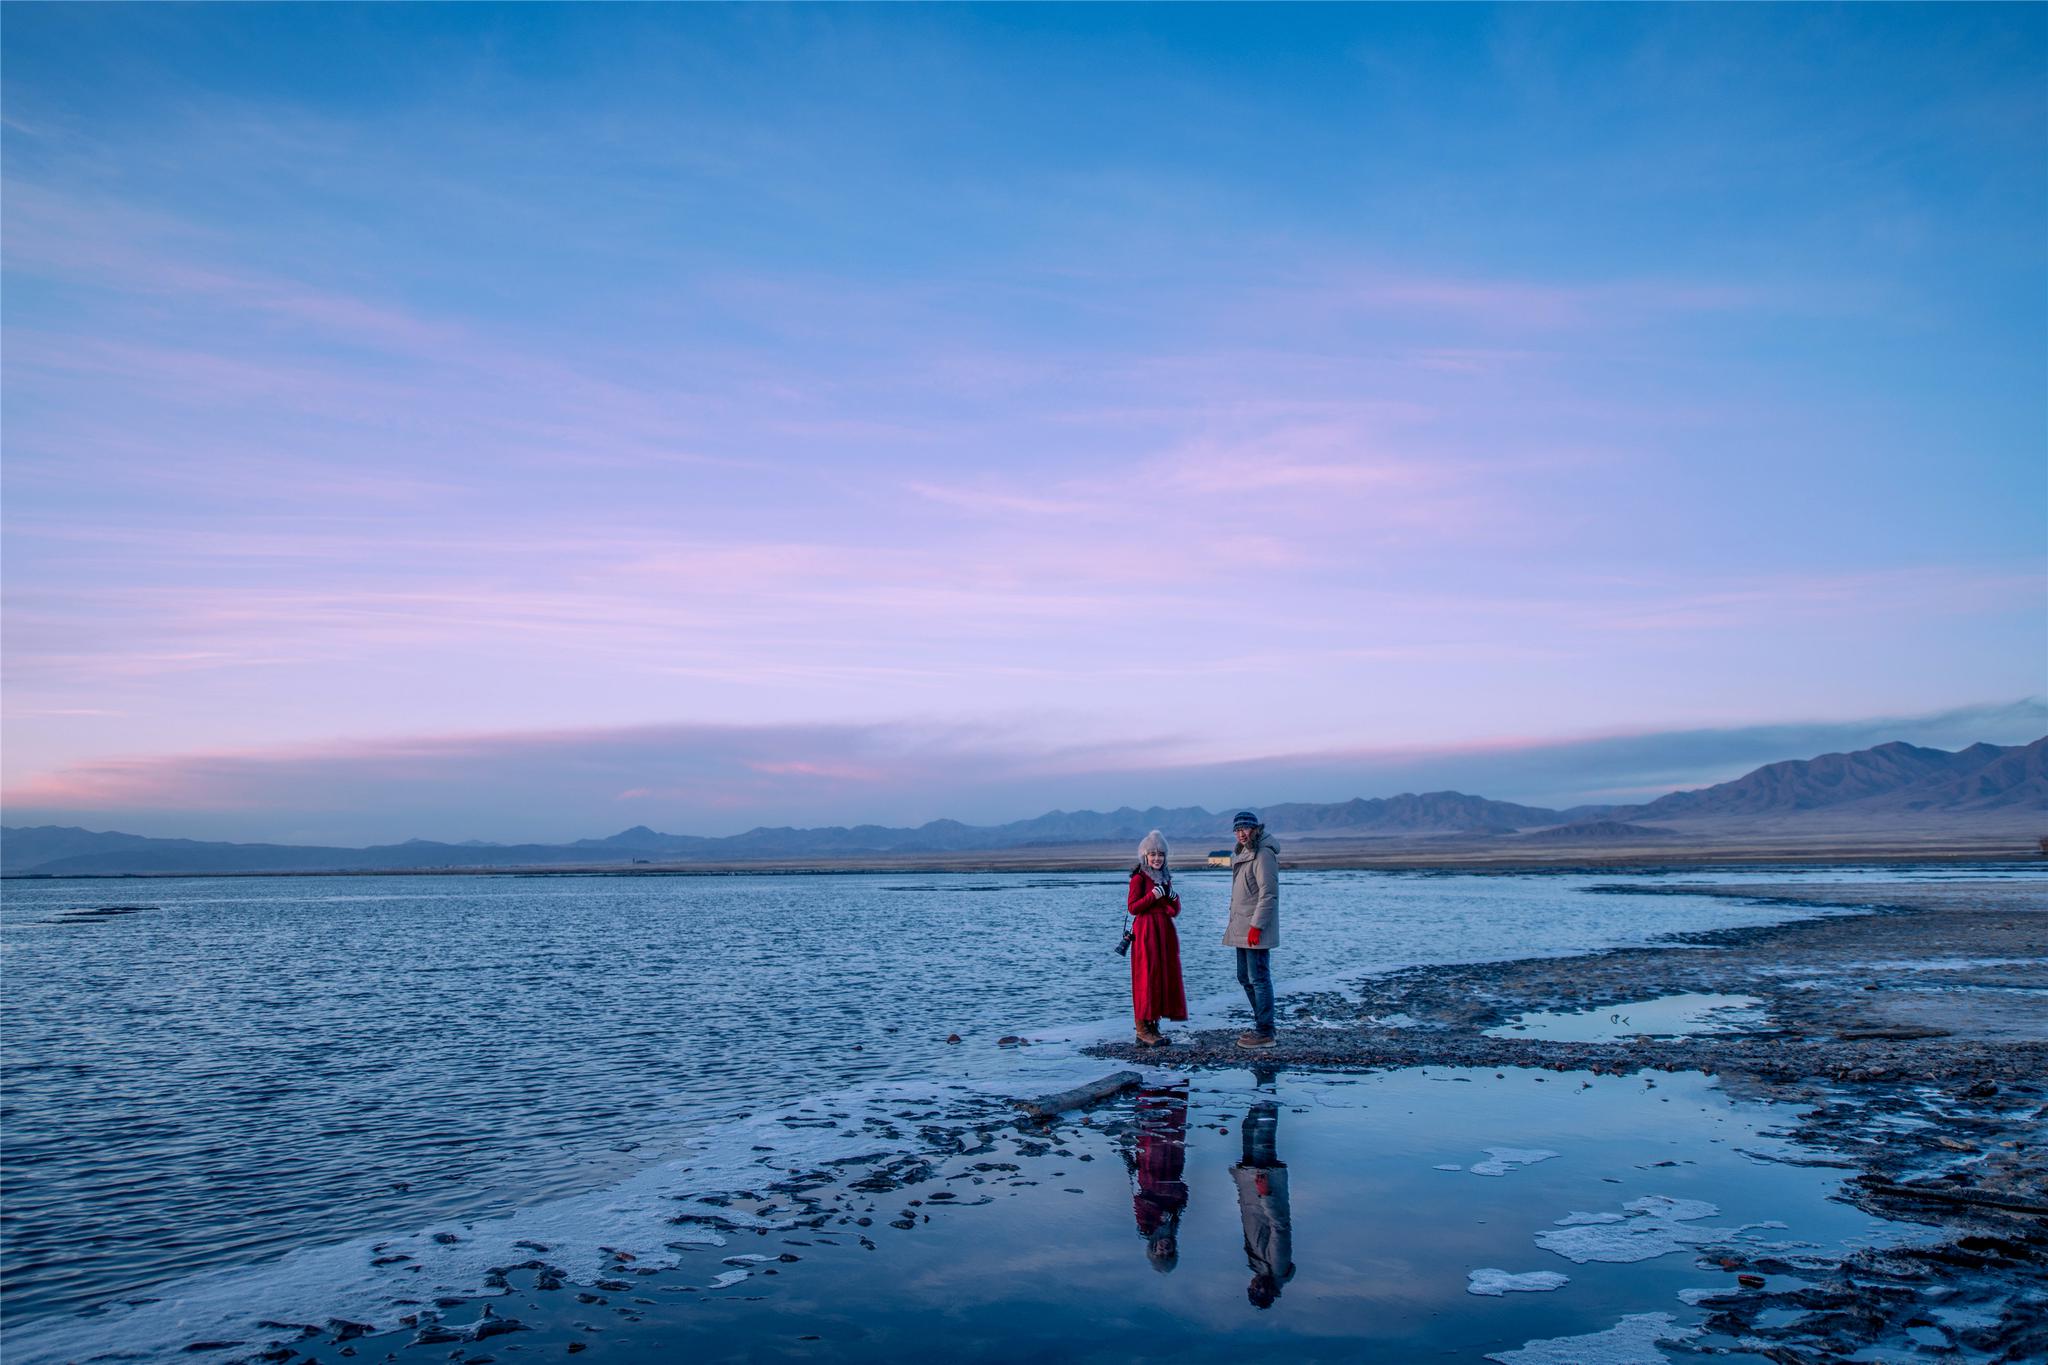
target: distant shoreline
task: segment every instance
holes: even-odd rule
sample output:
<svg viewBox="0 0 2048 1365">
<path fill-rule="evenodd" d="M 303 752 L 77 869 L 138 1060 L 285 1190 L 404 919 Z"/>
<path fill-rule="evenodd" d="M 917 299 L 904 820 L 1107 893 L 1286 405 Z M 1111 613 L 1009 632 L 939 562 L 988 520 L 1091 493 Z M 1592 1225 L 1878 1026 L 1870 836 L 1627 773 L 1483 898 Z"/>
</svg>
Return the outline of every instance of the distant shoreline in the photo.
<svg viewBox="0 0 2048 1365">
<path fill-rule="evenodd" d="M 1975 836 L 1933 832 L 1918 836 L 1893 832 L 1867 835 L 1843 834 L 1660 841 L 1653 846 L 1574 845 L 1545 848 L 1503 848 L 1486 841 L 1347 841 L 1280 838 L 1283 867 L 1320 870 L 1459 871 L 1493 874 L 1584 871 L 1656 871 L 1796 864 L 1816 866 L 1861 863 L 2007 863 L 2048 867 L 2037 840 L 2004 831 Z M 260 870 L 8 873 L 0 881 L 105 881 L 198 878 L 408 876 L 621 877 L 1073 872 L 1122 872 L 1131 859 L 1124 846 L 1093 845 L 935 854 L 886 854 L 690 863 L 679 862 L 493 865 Z M 1217 871 L 1191 859 L 1182 875 Z"/>
</svg>

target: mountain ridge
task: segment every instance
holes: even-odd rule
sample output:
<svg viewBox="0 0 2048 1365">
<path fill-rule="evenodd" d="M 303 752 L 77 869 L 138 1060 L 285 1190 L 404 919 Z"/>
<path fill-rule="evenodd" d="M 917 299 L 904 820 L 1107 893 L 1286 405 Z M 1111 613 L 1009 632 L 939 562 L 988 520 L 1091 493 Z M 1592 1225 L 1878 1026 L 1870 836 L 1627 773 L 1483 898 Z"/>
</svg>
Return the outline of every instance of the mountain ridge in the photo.
<svg viewBox="0 0 2048 1365">
<path fill-rule="evenodd" d="M 1613 818 L 1633 821 L 1727 816 L 1782 815 L 1823 809 L 1861 813 L 1947 811 L 1958 813 L 2004 809 L 2048 809 L 2048 736 L 2024 746 L 2001 746 L 1979 743 L 1954 753 L 1895 741 L 1867 749 L 1767 764 L 1740 778 L 1693 791 L 1673 793 L 1646 804 L 1610 811 Z"/>
<path fill-rule="evenodd" d="M 727 837 L 666 834 L 641 824 L 608 836 L 555 844 L 412 840 L 363 848 L 169 839 L 64 826 L 0 827 L 0 875 L 331 871 L 533 866 L 643 861 L 748 860 L 959 852 L 1135 841 L 1155 827 L 1176 840 L 1227 844 L 1229 814 L 1196 807 L 1124 807 L 1108 812 L 1058 810 L 992 827 L 939 818 L 918 826 L 760 827 Z M 1322 803 L 1277 803 L 1263 810 L 1269 830 L 1294 839 L 1520 833 L 1542 843 L 1541 831 L 1587 826 L 1589 822 L 1674 822 L 1769 817 L 1792 819 L 1822 811 L 1880 818 L 2048 809 L 2048 736 L 2026 745 L 1975 744 L 1953 753 L 1894 741 L 1863 750 L 1769 763 L 1737 779 L 1631 806 L 1585 806 L 1554 810 L 1445 791 Z M 1668 831 L 1654 827 L 1633 837 L 1656 837 Z"/>
</svg>

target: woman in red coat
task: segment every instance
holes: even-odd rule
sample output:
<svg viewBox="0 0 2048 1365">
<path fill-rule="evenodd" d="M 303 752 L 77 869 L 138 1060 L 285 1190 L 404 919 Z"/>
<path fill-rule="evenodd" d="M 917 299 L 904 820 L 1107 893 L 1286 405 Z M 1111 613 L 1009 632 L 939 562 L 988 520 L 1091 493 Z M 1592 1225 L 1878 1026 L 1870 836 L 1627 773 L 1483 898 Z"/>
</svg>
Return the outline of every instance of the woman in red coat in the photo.
<svg viewBox="0 0 2048 1365">
<path fill-rule="evenodd" d="M 1134 936 L 1130 957 L 1137 1042 L 1141 1046 L 1165 1046 L 1170 1040 L 1158 1031 L 1161 1018 L 1182 1021 L 1187 1018 L 1177 933 L 1173 921 L 1180 911 L 1180 900 L 1173 890 L 1166 841 L 1157 829 L 1148 834 L 1139 846 L 1139 859 L 1130 879 L 1127 902 Z"/>
</svg>

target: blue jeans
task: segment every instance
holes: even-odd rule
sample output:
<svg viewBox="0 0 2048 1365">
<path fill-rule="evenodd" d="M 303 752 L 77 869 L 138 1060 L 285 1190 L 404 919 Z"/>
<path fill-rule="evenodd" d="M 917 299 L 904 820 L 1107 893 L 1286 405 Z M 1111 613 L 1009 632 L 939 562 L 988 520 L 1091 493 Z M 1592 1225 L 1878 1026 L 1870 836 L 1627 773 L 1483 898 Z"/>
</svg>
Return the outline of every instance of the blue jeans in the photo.
<svg viewBox="0 0 2048 1365">
<path fill-rule="evenodd" d="M 1254 1018 L 1254 1027 L 1257 1032 L 1271 1034 L 1274 1030 L 1274 997 L 1269 950 L 1237 948 L 1237 976 L 1246 993 Z"/>
<path fill-rule="evenodd" d="M 1261 1099 L 1252 1104 L 1240 1126 L 1242 1138 L 1243 1165 L 1257 1169 L 1269 1169 L 1282 1165 L 1276 1151 L 1278 1110 L 1274 1101 Z"/>
</svg>

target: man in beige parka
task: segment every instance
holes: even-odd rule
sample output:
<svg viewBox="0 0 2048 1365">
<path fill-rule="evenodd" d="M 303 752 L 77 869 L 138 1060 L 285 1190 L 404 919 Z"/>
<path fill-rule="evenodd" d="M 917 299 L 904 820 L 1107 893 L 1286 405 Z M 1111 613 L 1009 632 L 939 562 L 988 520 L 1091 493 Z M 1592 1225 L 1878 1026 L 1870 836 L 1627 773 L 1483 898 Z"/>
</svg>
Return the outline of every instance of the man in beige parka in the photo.
<svg viewBox="0 0 2048 1365">
<path fill-rule="evenodd" d="M 1233 883 L 1224 945 L 1236 949 L 1238 978 L 1245 991 L 1253 1013 L 1254 1028 L 1238 1036 L 1237 1045 L 1244 1048 L 1268 1048 L 1274 1046 L 1274 996 L 1269 952 L 1277 945 L 1279 916 L 1277 847 L 1266 835 L 1256 813 L 1241 810 L 1232 822 L 1238 843 L 1231 860 Z"/>
</svg>

